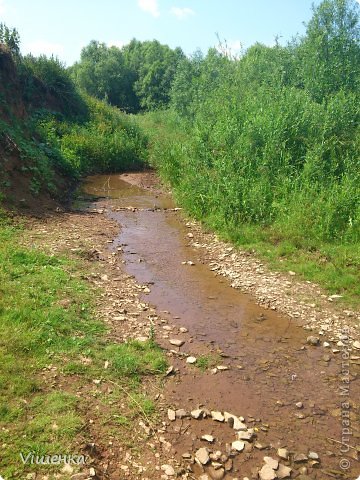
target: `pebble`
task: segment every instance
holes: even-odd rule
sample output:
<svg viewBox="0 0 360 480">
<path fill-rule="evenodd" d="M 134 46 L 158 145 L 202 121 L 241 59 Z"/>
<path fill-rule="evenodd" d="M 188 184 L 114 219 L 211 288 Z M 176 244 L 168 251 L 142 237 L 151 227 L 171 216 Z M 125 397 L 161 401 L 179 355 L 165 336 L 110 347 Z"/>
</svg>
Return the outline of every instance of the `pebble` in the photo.
<svg viewBox="0 0 360 480">
<path fill-rule="evenodd" d="M 353 342 L 353 347 L 356 349 L 360 349 L 360 341 L 357 341 Z"/>
<path fill-rule="evenodd" d="M 196 410 L 191 411 L 191 417 L 195 419 L 197 419 L 202 418 L 203 414 L 203 410 L 201 409 L 194 409 Z"/>
<path fill-rule="evenodd" d="M 308 457 L 309 459 L 313 460 L 317 460 L 319 459 L 319 455 L 315 452 L 309 452 Z"/>
<path fill-rule="evenodd" d="M 187 333 L 188 331 L 188 329 L 184 327 L 180 327 L 179 330 L 181 333 Z"/>
<path fill-rule="evenodd" d="M 197 363 L 195 362 L 197 361 L 196 357 L 191 356 L 187 357 L 186 362 L 186 363 L 191 364 Z"/>
<path fill-rule="evenodd" d="M 298 402 L 295 404 L 298 409 L 302 409 L 303 407 L 303 403 L 302 402 Z"/>
<path fill-rule="evenodd" d="M 260 480 L 272 480 L 276 479 L 276 475 L 274 470 L 272 469 L 270 465 L 267 464 L 263 466 L 259 472 L 259 476 Z"/>
<path fill-rule="evenodd" d="M 179 409 L 175 411 L 176 418 L 182 419 L 189 416 L 190 415 L 186 412 L 187 411 L 183 409 Z"/>
<path fill-rule="evenodd" d="M 161 468 L 164 472 L 166 475 L 171 476 L 175 476 L 175 472 L 174 468 L 171 465 L 165 464 L 161 466 Z"/>
<path fill-rule="evenodd" d="M 184 340 L 176 339 L 170 339 L 169 341 L 171 345 L 177 346 L 180 347 L 186 342 Z"/>
<path fill-rule="evenodd" d="M 274 459 L 271 457 L 265 456 L 263 460 L 268 465 L 274 470 L 276 470 L 278 468 L 279 464 L 278 460 Z"/>
<path fill-rule="evenodd" d="M 62 473 L 65 474 L 71 475 L 73 472 L 73 467 L 69 464 L 65 464 L 63 468 L 61 470 Z"/>
<path fill-rule="evenodd" d="M 315 346 L 319 345 L 320 341 L 319 337 L 314 336 L 310 336 L 308 337 L 307 338 L 307 343 L 310 345 Z"/>
<path fill-rule="evenodd" d="M 171 421 L 175 421 L 176 417 L 176 412 L 174 410 L 170 409 L 169 408 L 167 412 L 168 418 Z"/>
<path fill-rule="evenodd" d="M 212 466 L 211 465 L 208 469 L 208 474 L 212 480 L 221 480 L 224 478 L 225 474 L 225 469 L 223 468 L 219 468 L 217 469 Z"/>
<path fill-rule="evenodd" d="M 224 422 L 225 418 L 221 412 L 219 411 L 211 411 L 211 415 L 213 420 L 221 422 Z"/>
<path fill-rule="evenodd" d="M 289 456 L 289 451 L 285 448 L 279 448 L 277 451 L 277 455 L 281 458 L 283 459 L 288 460 Z"/>
<path fill-rule="evenodd" d="M 224 412 L 224 417 L 226 422 L 228 422 L 231 427 L 235 430 L 247 430 L 247 426 L 237 417 L 234 415 L 227 413 L 229 412 Z"/>
<path fill-rule="evenodd" d="M 308 460 L 308 457 L 305 455 L 301 453 L 300 454 L 296 454 L 294 457 L 294 461 L 295 463 L 299 463 L 304 462 Z"/>
<path fill-rule="evenodd" d="M 291 468 L 282 464 L 279 464 L 279 466 L 276 472 L 277 477 L 281 480 L 284 479 L 290 478 L 292 470 Z"/>
<path fill-rule="evenodd" d="M 203 447 L 196 451 L 195 456 L 199 462 L 203 465 L 205 465 L 209 462 L 210 458 L 209 455 L 209 451 L 207 448 Z"/>
<path fill-rule="evenodd" d="M 245 442 L 237 440 L 237 441 L 232 442 L 231 446 L 233 447 L 231 448 L 239 452 L 243 451 L 245 447 Z"/>
<path fill-rule="evenodd" d="M 240 431 L 236 432 L 237 439 L 240 440 L 250 441 L 252 438 L 254 434 L 254 433 L 253 429 L 250 429 L 246 431 Z"/>
<path fill-rule="evenodd" d="M 215 439 L 212 435 L 206 434 L 202 436 L 201 439 L 206 441 L 212 443 Z"/>
</svg>

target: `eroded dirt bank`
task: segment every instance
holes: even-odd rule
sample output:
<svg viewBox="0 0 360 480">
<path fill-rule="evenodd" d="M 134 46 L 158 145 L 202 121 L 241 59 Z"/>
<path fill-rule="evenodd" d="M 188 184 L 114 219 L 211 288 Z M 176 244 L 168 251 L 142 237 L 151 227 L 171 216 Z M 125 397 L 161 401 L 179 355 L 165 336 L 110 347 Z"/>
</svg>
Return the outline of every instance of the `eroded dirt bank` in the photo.
<svg viewBox="0 0 360 480">
<path fill-rule="evenodd" d="M 193 223 L 187 223 L 166 195 L 162 195 L 152 174 L 89 178 L 85 188 L 87 192 L 104 197 L 88 207 L 82 205 L 78 212 L 62 214 L 46 223 L 35 223 L 30 239 L 39 245 L 46 243 L 51 252 L 84 250 L 89 256 L 89 280 L 104 291 L 98 298 L 99 313 L 111 327 L 111 336 L 121 341 L 154 335 L 158 343 L 165 348 L 172 370 L 165 378 L 163 389 L 151 392 L 162 413 L 162 421 L 157 425 L 138 424 L 138 450 L 127 451 L 117 437 L 101 438 L 101 414 L 90 424 L 86 442 L 96 444 L 100 453 L 94 460 L 98 477 L 114 479 L 129 478 L 167 479 L 175 477 L 209 479 L 279 478 L 354 479 L 359 475 L 359 361 L 357 312 L 341 309 L 314 285 L 299 282 L 293 277 L 270 272 L 253 257 L 233 250 Z M 106 385 L 102 385 L 101 394 L 106 395 Z M 95 407 L 89 400 L 89 413 Z"/>
</svg>

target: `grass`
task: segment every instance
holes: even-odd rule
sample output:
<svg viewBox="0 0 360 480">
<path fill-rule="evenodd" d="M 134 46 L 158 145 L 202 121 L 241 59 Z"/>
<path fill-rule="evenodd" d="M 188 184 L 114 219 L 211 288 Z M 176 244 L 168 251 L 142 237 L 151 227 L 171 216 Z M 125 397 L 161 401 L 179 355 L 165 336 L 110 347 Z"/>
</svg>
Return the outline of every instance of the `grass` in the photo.
<svg viewBox="0 0 360 480">
<path fill-rule="evenodd" d="M 205 355 L 200 355 L 197 359 L 195 366 L 201 370 L 203 372 L 210 368 L 212 368 L 220 364 L 221 357 L 219 355 L 215 354 L 209 354 Z"/>
<path fill-rule="evenodd" d="M 294 271 L 301 279 L 314 282 L 323 287 L 329 295 L 334 294 L 341 294 L 342 298 L 338 301 L 356 308 L 360 306 L 360 251 L 357 244 L 334 244 L 317 241 L 309 242 L 308 238 L 288 238 L 273 228 L 267 229 L 257 226 L 245 226 L 217 228 L 212 225 L 220 234 L 223 239 L 230 241 L 238 247 L 250 251 L 255 251 L 261 259 L 265 260 L 271 269 L 285 272 Z"/>
<path fill-rule="evenodd" d="M 20 454 L 79 454 L 79 440 L 86 426 L 92 397 L 100 411 L 105 408 L 110 421 L 103 433 L 104 438 L 114 425 L 120 424 L 127 428 L 139 416 L 155 414 L 155 405 L 141 390 L 141 381 L 145 376 L 161 374 L 167 367 L 162 351 L 151 341 L 143 343 L 113 344 L 105 337 L 107 333 L 104 324 L 94 318 L 93 294 L 84 281 L 80 280 L 81 263 L 64 258 L 46 255 L 40 251 L 19 246 L 22 229 L 5 221 L 3 215 L 0 220 L 0 434 L 2 449 L 0 460 L 0 471 L 6 480 L 23 478 L 27 471 L 40 471 L 45 474 L 48 466 L 22 465 Z M 100 395 L 93 379 L 99 379 L 112 385 L 112 395 Z M 85 399 L 75 394 L 80 386 L 90 390 Z M 119 421 L 119 403 L 124 404 Z M 108 369 L 104 369 L 104 363 L 108 359 L 110 363 Z M 67 300 L 65 309 L 61 304 L 63 299 Z M 91 415 L 96 416 L 96 410 Z"/>
<path fill-rule="evenodd" d="M 335 241 L 327 242 L 310 234 L 305 228 L 300 228 L 295 220 L 278 222 L 269 227 L 259 225 L 226 220 L 218 209 L 214 213 L 206 209 L 201 212 L 194 210 L 194 205 L 203 194 L 206 198 L 207 191 L 202 192 L 197 190 L 196 179 L 189 179 L 191 174 L 181 162 L 181 157 L 192 141 L 180 124 L 175 122 L 176 118 L 171 112 L 154 112 L 137 117 L 139 124 L 149 135 L 150 161 L 155 167 L 164 181 L 171 184 L 175 198 L 190 216 L 194 217 L 221 237 L 240 248 L 256 252 L 272 269 L 280 271 L 295 271 L 301 279 L 316 282 L 330 294 L 342 294 L 341 303 L 357 308 L 360 304 L 360 250 L 358 242 Z M 194 187 L 186 188 L 187 184 Z"/>
</svg>

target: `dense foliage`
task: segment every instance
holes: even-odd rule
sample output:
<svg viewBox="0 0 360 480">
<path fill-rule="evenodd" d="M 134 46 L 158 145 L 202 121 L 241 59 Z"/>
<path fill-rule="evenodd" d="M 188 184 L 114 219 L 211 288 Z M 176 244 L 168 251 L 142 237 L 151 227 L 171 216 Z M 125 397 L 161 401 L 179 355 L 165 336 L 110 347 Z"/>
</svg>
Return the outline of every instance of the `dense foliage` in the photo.
<svg viewBox="0 0 360 480">
<path fill-rule="evenodd" d="M 92 40 L 89 45 L 82 49 L 80 61 L 70 69 L 76 84 L 88 94 L 100 99 L 106 100 L 112 105 L 116 106 L 125 111 L 135 113 L 142 109 L 148 110 L 163 107 L 169 103 L 171 86 L 180 60 L 184 59 L 184 55 L 180 48 L 173 50 L 166 45 L 161 45 L 157 40 L 141 42 L 134 39 L 127 45 L 120 49 L 114 46 L 109 47 L 105 44 Z"/>
<path fill-rule="evenodd" d="M 90 173 L 123 171 L 140 167 L 146 160 L 146 138 L 142 135 L 132 119 L 107 103 L 80 92 L 64 65 L 56 58 L 14 55 L 8 44 L 0 53 L 3 60 L 0 64 L 0 133 L 1 165 L 7 163 L 13 167 L 2 168 L 0 172 L 0 198 L 7 198 L 5 190 L 11 190 L 13 168 L 30 177 L 29 189 L 33 195 L 46 191 L 54 196 L 63 196 L 63 183 L 71 184 L 71 180 Z M 2 27 L 3 31 L 12 32 L 6 27 Z"/>
<path fill-rule="evenodd" d="M 154 161 L 174 187 L 179 199 L 195 217 L 205 219 L 223 231 L 237 231 L 240 236 L 243 225 L 260 225 L 271 231 L 275 238 L 293 238 L 295 242 L 305 240 L 310 248 L 317 240 L 336 242 L 358 242 L 360 238 L 360 133 L 359 129 L 360 99 L 359 81 L 360 77 L 359 7 L 354 0 L 325 0 L 314 11 L 305 36 L 284 47 L 277 45 L 270 47 L 259 44 L 253 45 L 238 61 L 211 50 L 205 58 L 198 54 L 191 58 L 182 60 L 174 80 L 171 97 L 172 107 L 178 118 L 177 134 L 166 144 L 162 141 L 155 146 Z"/>
</svg>

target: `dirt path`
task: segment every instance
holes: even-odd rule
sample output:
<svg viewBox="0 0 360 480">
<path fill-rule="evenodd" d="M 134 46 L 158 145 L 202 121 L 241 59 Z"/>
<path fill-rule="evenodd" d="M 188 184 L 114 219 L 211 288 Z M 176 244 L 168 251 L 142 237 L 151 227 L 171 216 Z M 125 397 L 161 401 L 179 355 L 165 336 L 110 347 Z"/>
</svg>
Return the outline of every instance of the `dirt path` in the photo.
<svg viewBox="0 0 360 480">
<path fill-rule="evenodd" d="M 270 272 L 253 257 L 241 252 L 235 252 L 211 234 L 204 233 L 197 224 L 186 222 L 167 196 L 162 195 L 153 174 L 91 178 L 86 185 L 87 192 L 105 197 L 89 207 L 83 206 L 77 212 L 62 214 L 51 220 L 35 222 L 28 240 L 57 253 L 62 251 L 88 258 L 89 270 L 87 280 L 103 290 L 98 300 L 98 313 L 111 328 L 110 336 L 120 342 L 130 338 L 154 337 L 166 350 L 173 371 L 166 377 L 162 390 L 157 385 L 145 384 L 143 388 L 150 389 L 163 417 L 156 426 L 141 422 L 135 434 L 139 445 L 137 453 L 125 451 L 120 439 L 100 439 L 101 430 L 96 422 L 91 424 L 89 442 L 96 442 L 100 451 L 96 463 L 98 478 L 132 478 L 165 479 L 174 477 L 208 479 L 280 478 L 319 479 L 356 479 L 359 474 L 359 380 L 358 313 L 337 307 L 335 298 L 328 299 L 315 285 L 299 282 L 293 277 Z"/>
</svg>

